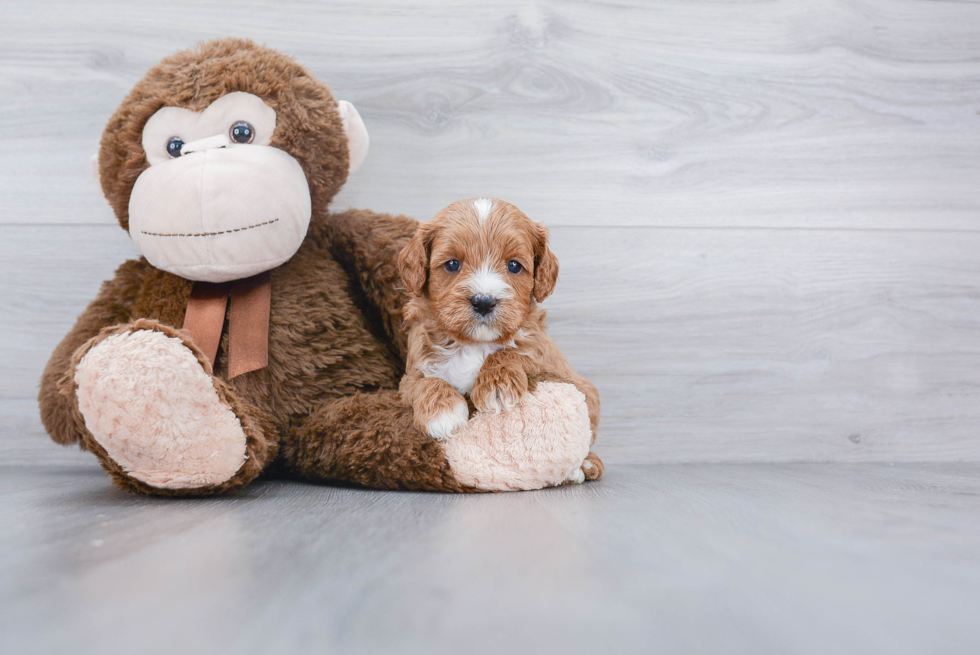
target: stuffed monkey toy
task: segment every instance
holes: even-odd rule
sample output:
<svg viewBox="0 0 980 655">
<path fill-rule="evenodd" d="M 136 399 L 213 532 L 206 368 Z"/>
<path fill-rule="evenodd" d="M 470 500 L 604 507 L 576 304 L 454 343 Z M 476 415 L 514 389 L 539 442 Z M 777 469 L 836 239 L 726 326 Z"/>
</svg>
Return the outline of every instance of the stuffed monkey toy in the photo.
<svg viewBox="0 0 980 655">
<path fill-rule="evenodd" d="M 327 87 L 287 56 L 244 40 L 223 39 L 166 57 L 140 80 L 108 122 L 93 166 L 108 204 L 144 255 L 121 265 L 54 352 L 42 376 L 39 398 L 42 421 L 53 441 L 93 452 L 118 487 L 138 493 L 173 496 L 219 494 L 242 488 L 268 469 L 295 479 L 342 482 L 380 489 L 410 489 L 454 492 L 531 489 L 600 477 L 602 464 L 589 450 L 593 437 L 580 380 L 543 379 L 510 413 L 477 414 L 451 439 L 438 442 L 414 429 L 410 410 L 395 393 L 404 368 L 403 296 L 397 268 L 398 255 L 418 226 L 412 219 L 360 210 L 330 213 L 328 204 L 366 154 L 369 136 L 352 105 L 336 101 Z"/>
</svg>

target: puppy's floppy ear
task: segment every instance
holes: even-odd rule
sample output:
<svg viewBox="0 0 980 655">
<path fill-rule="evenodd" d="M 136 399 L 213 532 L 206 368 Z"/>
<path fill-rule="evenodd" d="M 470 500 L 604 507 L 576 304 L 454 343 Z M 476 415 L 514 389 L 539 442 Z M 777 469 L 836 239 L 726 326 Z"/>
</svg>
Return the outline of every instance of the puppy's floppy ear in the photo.
<svg viewBox="0 0 980 655">
<path fill-rule="evenodd" d="M 428 278 L 429 258 L 429 251 L 434 233 L 434 227 L 429 224 L 422 224 L 418 228 L 412 238 L 400 253 L 398 263 L 400 275 L 409 293 L 417 296 L 421 294 Z"/>
<path fill-rule="evenodd" d="M 535 228 L 536 245 L 535 247 L 534 280 L 533 294 L 536 301 L 541 302 L 547 298 L 553 291 L 557 282 L 559 267 L 558 260 L 548 246 L 548 228 L 539 224 Z"/>
</svg>

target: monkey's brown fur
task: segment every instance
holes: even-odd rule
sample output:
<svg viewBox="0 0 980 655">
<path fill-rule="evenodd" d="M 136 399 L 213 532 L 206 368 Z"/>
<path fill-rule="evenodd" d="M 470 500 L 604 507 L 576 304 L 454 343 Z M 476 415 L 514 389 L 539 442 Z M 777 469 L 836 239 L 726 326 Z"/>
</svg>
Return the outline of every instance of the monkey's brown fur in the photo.
<svg viewBox="0 0 980 655">
<path fill-rule="evenodd" d="M 192 489 L 158 489 L 135 480 L 111 459 L 87 431 L 75 395 L 74 368 L 88 349 L 109 335 L 136 329 L 152 329 L 183 339 L 209 373 L 207 358 L 180 331 L 193 282 L 152 267 L 144 258 L 123 263 L 54 352 L 44 372 L 39 397 L 42 421 L 54 442 L 77 445 L 94 452 L 119 488 L 159 495 L 215 494 L 243 487 L 274 462 L 292 476 L 313 480 L 336 480 L 378 488 L 469 491 L 454 479 L 441 445 L 413 429 L 411 412 L 395 397 L 406 348 L 397 258 L 418 225 L 413 219 L 358 210 L 329 214 L 328 204 L 345 181 L 348 167 L 347 141 L 330 91 L 289 57 L 247 41 L 229 39 L 206 43 L 163 60 L 134 87 L 107 124 L 101 143 L 99 166 L 103 191 L 124 230 L 128 225 L 128 203 L 135 179 L 148 167 L 140 139 L 146 120 L 165 105 L 200 111 L 228 92 L 241 91 L 257 95 L 277 112 L 277 125 L 270 144 L 292 155 L 305 170 L 312 197 L 312 218 L 304 244 L 287 263 L 271 271 L 272 296 L 268 367 L 227 380 L 227 328 L 223 335 L 213 369 L 218 396 L 238 415 L 246 435 L 248 460 L 239 472 L 221 485 Z"/>
</svg>

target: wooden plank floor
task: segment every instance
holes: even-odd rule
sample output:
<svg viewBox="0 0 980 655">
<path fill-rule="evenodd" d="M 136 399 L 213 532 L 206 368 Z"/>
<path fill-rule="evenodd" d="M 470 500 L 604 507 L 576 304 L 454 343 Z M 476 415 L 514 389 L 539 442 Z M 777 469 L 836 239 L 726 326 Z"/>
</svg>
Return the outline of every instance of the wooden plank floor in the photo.
<svg viewBox="0 0 980 655">
<path fill-rule="evenodd" d="M 980 645 L 980 231 L 980 3 L 924 0 L 588 1 L 351 0 L 326 2 L 94 0 L 87 2 L 9 0 L 0 5 L 0 562 L 0 653 L 251 652 L 977 653 Z M 369 158 L 334 203 L 426 217 L 457 198 L 487 195 L 508 199 L 551 227 L 563 273 L 548 304 L 554 336 L 569 358 L 603 393 L 603 422 L 596 448 L 610 466 L 602 483 L 532 493 L 471 497 L 383 493 L 266 480 L 233 498 L 163 502 L 114 492 L 91 456 L 52 445 L 40 425 L 33 396 L 45 360 L 101 283 L 135 249 L 98 196 L 88 168 L 105 122 L 132 85 L 160 58 L 195 41 L 224 35 L 247 36 L 293 55 L 361 111 L 373 139 Z"/>
<path fill-rule="evenodd" d="M 726 464 L 617 466 L 600 483 L 519 494 L 464 496 L 372 492 L 284 482 L 259 483 L 235 498 L 178 501 L 144 499 L 113 490 L 89 458 L 72 462 L 0 469 L 0 653 L 300 653 L 757 653 L 822 655 L 828 653 L 977 653 L 980 646 L 976 620 L 980 597 L 980 464 Z"/>
</svg>

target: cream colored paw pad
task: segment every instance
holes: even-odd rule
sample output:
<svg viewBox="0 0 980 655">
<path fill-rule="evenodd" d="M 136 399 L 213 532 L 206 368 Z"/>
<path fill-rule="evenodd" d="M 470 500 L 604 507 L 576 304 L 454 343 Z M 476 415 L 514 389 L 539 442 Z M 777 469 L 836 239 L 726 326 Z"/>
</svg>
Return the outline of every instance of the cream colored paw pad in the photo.
<svg viewBox="0 0 980 655">
<path fill-rule="evenodd" d="M 479 413 L 451 440 L 445 443 L 447 458 L 456 477 L 462 483 L 480 490 L 494 491 L 538 489 L 563 483 L 567 479 L 584 478 L 581 468 L 590 448 L 591 430 L 585 397 L 574 385 L 559 383 L 540 383 L 534 393 L 526 394 L 510 412 L 497 414 L 486 412 Z"/>
<path fill-rule="evenodd" d="M 90 349 L 78 364 L 75 375 L 78 403 L 87 429 L 113 460 L 135 479 L 158 488 L 196 488 L 219 484 L 231 478 L 245 462 L 246 437 L 239 420 L 228 406 L 220 399 L 209 374 L 204 370 L 191 350 L 180 340 L 152 330 L 139 330 L 108 337 Z"/>
</svg>

